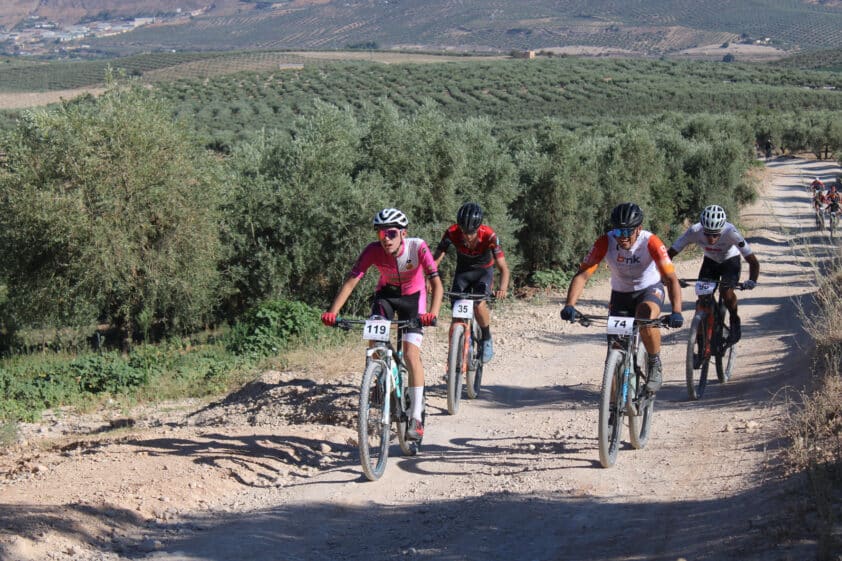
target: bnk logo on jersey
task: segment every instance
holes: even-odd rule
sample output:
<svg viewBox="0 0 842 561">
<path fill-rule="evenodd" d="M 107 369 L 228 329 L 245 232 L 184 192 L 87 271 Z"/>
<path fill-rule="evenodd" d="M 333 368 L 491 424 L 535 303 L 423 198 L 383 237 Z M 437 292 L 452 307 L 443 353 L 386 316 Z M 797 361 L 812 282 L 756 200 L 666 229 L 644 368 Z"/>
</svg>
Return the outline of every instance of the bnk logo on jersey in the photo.
<svg viewBox="0 0 842 561">
<path fill-rule="evenodd" d="M 628 256 L 617 255 L 617 262 L 623 264 L 630 265 L 639 264 L 641 259 L 636 255 L 632 255 Z"/>
</svg>

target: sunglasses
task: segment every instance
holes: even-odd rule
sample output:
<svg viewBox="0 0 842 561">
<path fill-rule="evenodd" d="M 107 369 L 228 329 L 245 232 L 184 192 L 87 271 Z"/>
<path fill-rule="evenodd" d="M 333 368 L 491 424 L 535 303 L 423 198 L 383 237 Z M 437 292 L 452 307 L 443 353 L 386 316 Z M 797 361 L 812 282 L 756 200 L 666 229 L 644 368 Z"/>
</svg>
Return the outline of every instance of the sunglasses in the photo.
<svg viewBox="0 0 842 561">
<path fill-rule="evenodd" d="M 629 238 L 633 235 L 637 228 L 617 228 L 612 231 L 614 236 L 617 238 Z"/>
<path fill-rule="evenodd" d="M 377 233 L 380 240 L 388 239 L 392 240 L 396 238 L 400 235 L 400 230 L 396 229 L 388 229 L 384 230 L 377 230 Z"/>
<path fill-rule="evenodd" d="M 705 231 L 704 234 L 706 237 L 711 238 L 717 238 L 721 236 L 721 233 L 719 232 L 711 232 Z"/>
</svg>

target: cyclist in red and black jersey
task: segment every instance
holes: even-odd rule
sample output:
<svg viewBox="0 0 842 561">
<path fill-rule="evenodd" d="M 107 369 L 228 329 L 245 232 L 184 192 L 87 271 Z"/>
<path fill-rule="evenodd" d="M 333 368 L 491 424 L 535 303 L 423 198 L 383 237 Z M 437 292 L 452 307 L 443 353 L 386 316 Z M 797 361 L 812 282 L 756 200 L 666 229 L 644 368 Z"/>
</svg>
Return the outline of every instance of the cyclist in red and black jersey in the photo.
<svg viewBox="0 0 842 561">
<path fill-rule="evenodd" d="M 457 223 L 449 227 L 445 232 L 433 255 L 437 267 L 452 244 L 457 250 L 457 263 L 451 291 L 456 292 L 486 294 L 491 294 L 493 283 L 493 269 L 495 265 L 501 274 L 498 288 L 493 294 L 498 298 L 505 298 L 507 294 L 510 272 L 496 233 L 488 226 L 482 224 L 483 212 L 478 203 L 470 202 L 462 205 L 457 214 Z M 483 363 L 490 361 L 493 355 L 493 344 L 490 329 L 490 311 L 486 302 L 482 301 L 476 305 L 476 320 L 482 331 L 483 343 Z"/>
</svg>

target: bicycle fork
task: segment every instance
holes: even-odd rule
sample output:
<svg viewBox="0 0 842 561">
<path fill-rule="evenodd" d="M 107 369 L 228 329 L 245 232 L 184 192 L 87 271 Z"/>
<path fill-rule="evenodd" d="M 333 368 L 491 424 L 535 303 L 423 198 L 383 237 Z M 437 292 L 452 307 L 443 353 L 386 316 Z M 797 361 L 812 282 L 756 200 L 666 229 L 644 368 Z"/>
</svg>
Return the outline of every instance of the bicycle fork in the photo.
<svg viewBox="0 0 842 561">
<path fill-rule="evenodd" d="M 452 333 L 456 325 L 463 325 L 463 343 L 461 351 L 460 373 L 466 373 L 468 369 L 472 339 L 473 334 L 469 323 L 461 322 L 455 322 L 451 324 L 448 340 L 452 340 Z"/>
<path fill-rule="evenodd" d="M 398 367 L 393 360 L 393 353 L 391 349 L 374 347 L 367 350 L 366 354 L 368 360 L 376 361 L 381 363 L 382 380 L 378 381 L 383 392 L 383 414 L 380 423 L 388 429 L 391 423 L 391 395 L 393 387 L 398 399 L 401 399 L 401 386 L 398 382 L 399 373 Z"/>
</svg>

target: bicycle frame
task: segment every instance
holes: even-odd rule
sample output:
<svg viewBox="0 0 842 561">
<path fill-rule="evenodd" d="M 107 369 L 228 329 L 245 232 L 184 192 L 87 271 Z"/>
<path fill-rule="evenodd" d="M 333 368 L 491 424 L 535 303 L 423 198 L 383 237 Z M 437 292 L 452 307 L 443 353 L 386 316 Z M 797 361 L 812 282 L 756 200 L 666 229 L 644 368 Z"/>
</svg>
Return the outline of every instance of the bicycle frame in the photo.
<svg viewBox="0 0 842 561">
<path fill-rule="evenodd" d="M 403 361 L 402 346 L 402 330 L 420 325 L 419 319 L 391 321 L 380 318 L 360 320 L 337 318 L 336 327 L 348 330 L 354 324 L 365 324 L 364 337 L 370 340 L 370 345 L 366 352 L 366 364 L 361 382 L 358 427 L 358 444 L 363 472 L 369 480 L 377 480 L 383 474 L 388 458 L 392 423 L 396 423 L 396 431 L 401 450 L 406 455 L 415 455 L 420 447 L 420 441 L 410 441 L 406 433 L 408 425 L 409 397 L 404 390 L 408 383 L 408 372 Z M 398 324 L 396 344 L 392 345 L 390 324 Z M 379 415 L 379 419 L 371 418 Z"/>
<path fill-rule="evenodd" d="M 580 314 L 579 324 L 587 326 L 593 321 L 606 321 L 611 340 L 603 374 L 599 413 L 599 458 L 603 467 L 611 467 L 615 463 L 622 431 L 624 415 L 629 418 L 629 433 L 632 446 L 637 449 L 643 448 L 648 441 L 656 395 L 646 389 L 647 375 L 644 370 L 645 354 L 640 332 L 640 328 L 667 326 L 668 316 L 652 319 L 610 316 L 588 316 Z"/>
<path fill-rule="evenodd" d="M 728 287 L 716 279 L 679 279 L 680 286 L 685 287 L 696 281 L 696 292 L 697 296 L 695 314 L 690 326 L 685 365 L 685 376 L 689 400 L 699 400 L 704 393 L 707 383 L 710 360 L 714 357 L 717 376 L 720 382 L 727 382 L 732 373 L 736 357 L 734 346 L 725 335 L 726 328 L 725 323 L 726 306 L 724 293 Z M 743 289 L 743 283 L 735 283 L 734 290 Z"/>
<path fill-rule="evenodd" d="M 449 344 L 446 370 L 447 384 L 447 398 L 448 414 L 457 414 L 461 397 L 463 374 L 466 384 L 467 396 L 472 399 L 477 397 L 481 383 L 481 372 L 482 366 L 479 343 L 481 337 L 479 324 L 476 318 L 476 308 L 481 301 L 490 301 L 490 296 L 482 292 L 478 293 L 445 292 L 453 298 L 453 318 L 448 337 Z M 462 348 L 454 348 L 455 344 Z"/>
</svg>

